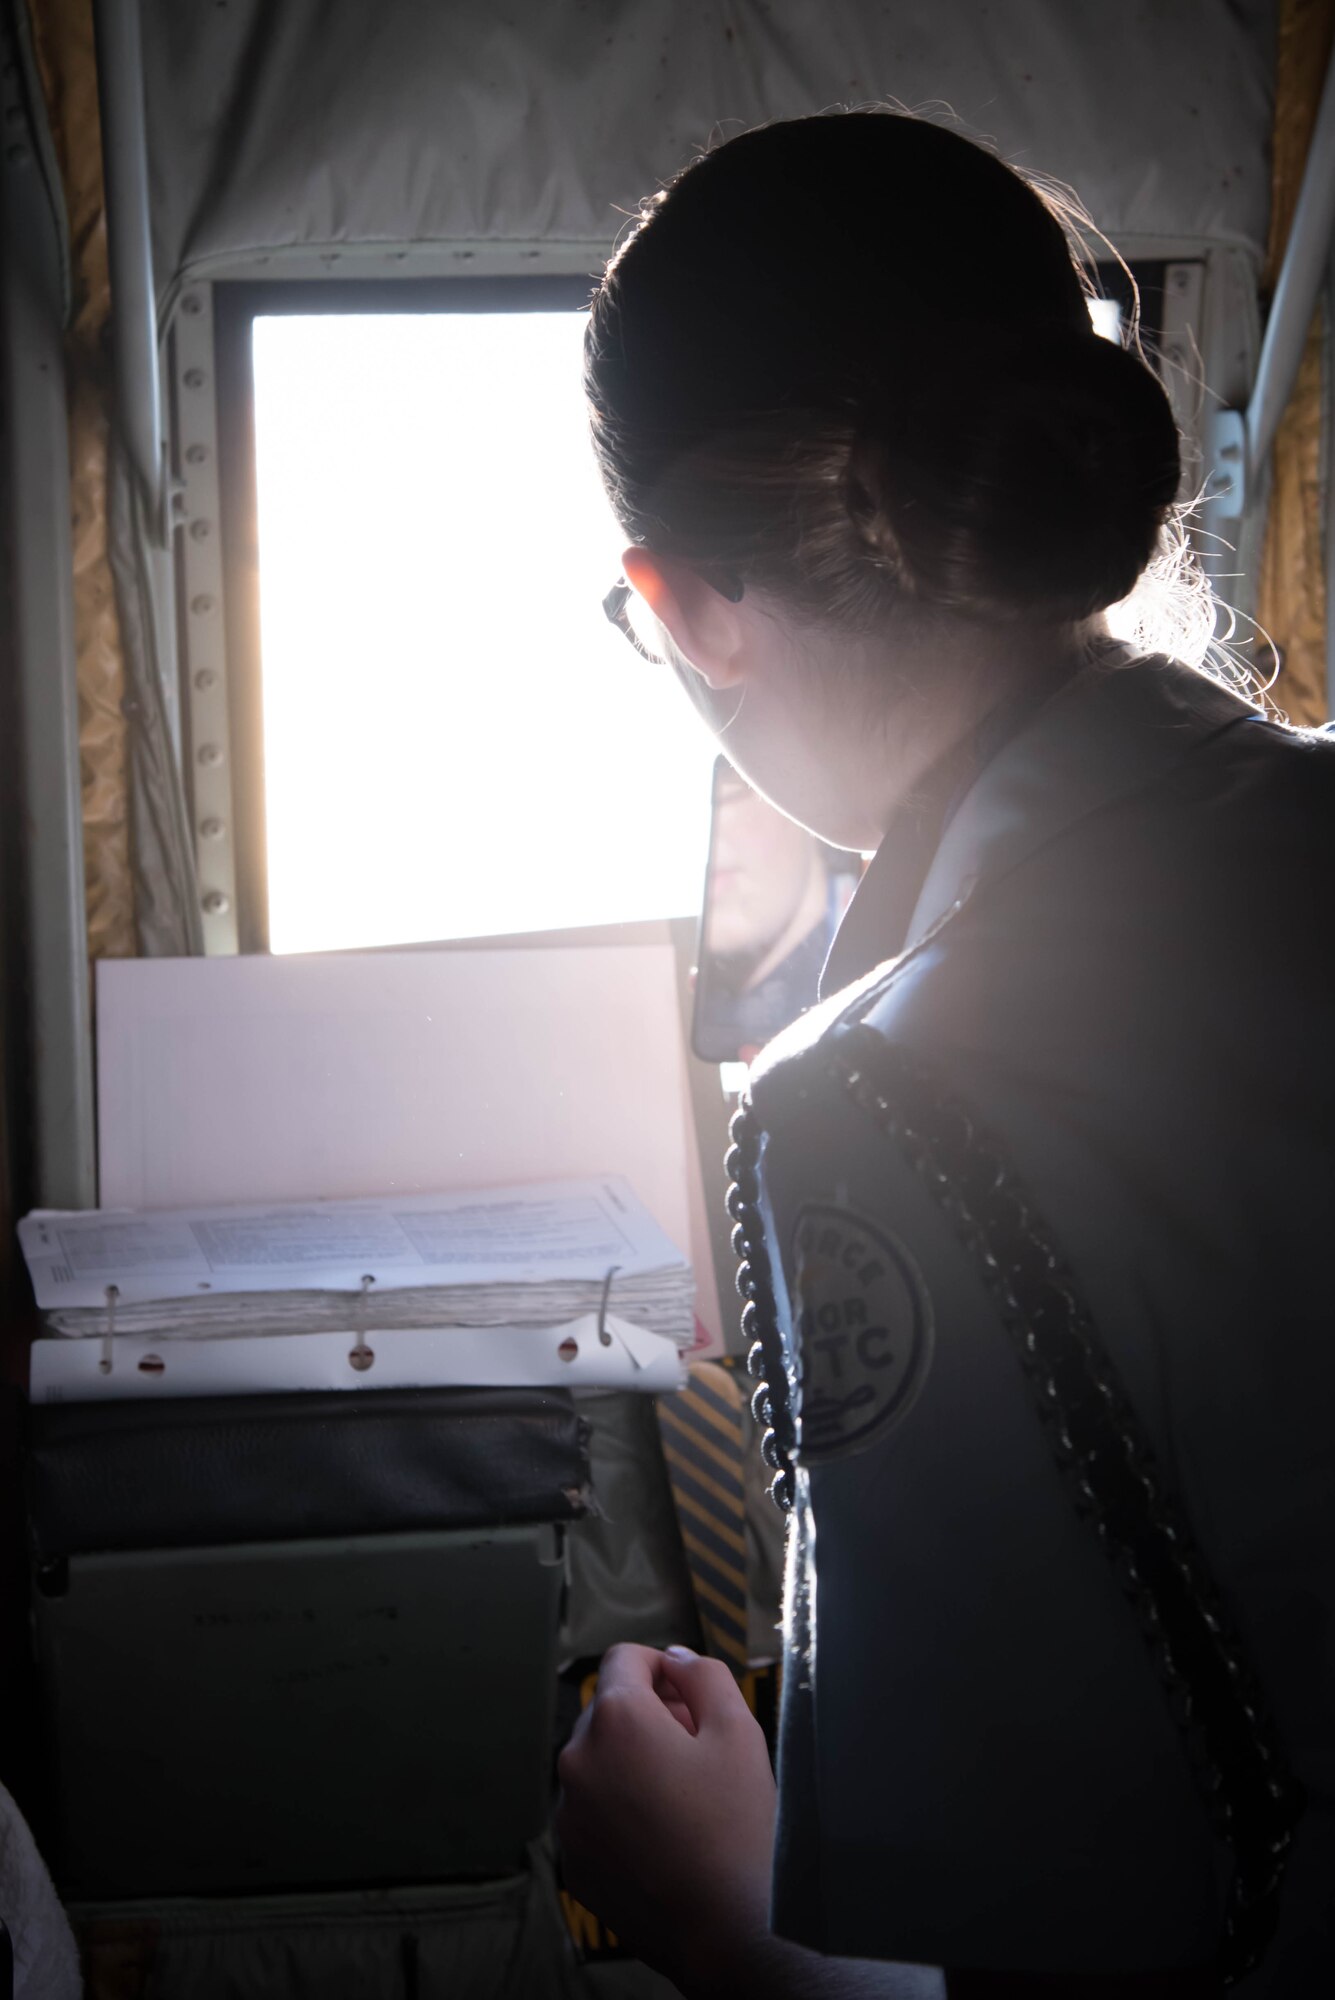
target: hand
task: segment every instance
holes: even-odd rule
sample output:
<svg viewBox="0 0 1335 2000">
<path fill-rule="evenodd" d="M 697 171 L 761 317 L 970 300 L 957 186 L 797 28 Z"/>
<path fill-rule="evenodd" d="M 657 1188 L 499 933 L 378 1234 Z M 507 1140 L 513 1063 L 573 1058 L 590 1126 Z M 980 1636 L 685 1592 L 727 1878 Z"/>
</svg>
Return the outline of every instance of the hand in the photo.
<svg viewBox="0 0 1335 2000">
<path fill-rule="evenodd" d="M 776 1792 L 764 1738 L 726 1666 L 676 1647 L 662 1653 L 633 1644 L 611 1649 L 603 1661 L 598 1688 L 558 1763 L 562 1792 L 555 1820 L 565 1882 L 571 1893 L 650 1963 L 681 1985 L 709 1986 L 711 1968 L 745 1951 L 748 1939 L 766 1937 Z"/>
</svg>

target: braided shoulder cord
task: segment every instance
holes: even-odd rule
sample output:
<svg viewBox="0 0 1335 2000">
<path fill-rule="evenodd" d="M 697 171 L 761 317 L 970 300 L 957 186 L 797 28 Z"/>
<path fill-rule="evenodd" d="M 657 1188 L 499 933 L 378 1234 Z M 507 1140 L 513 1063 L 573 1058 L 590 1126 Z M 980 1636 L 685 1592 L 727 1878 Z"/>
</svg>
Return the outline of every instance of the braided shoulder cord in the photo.
<svg viewBox="0 0 1335 2000">
<path fill-rule="evenodd" d="M 758 1156 L 760 1128 L 750 1107 L 744 1104 L 734 1114 L 730 1127 L 731 1146 L 723 1163 L 730 1182 L 727 1197 L 728 1212 L 733 1221 L 732 1246 L 738 1260 L 736 1284 L 742 1300 L 741 1329 L 748 1346 L 746 1367 L 757 1384 L 751 1403 L 752 1416 L 763 1431 L 762 1456 L 775 1474 L 768 1491 L 783 1511 L 792 1508 L 795 1488 L 793 1462 L 796 1448 L 795 1387 L 782 1349 L 759 1202 Z"/>
<path fill-rule="evenodd" d="M 1182 1512 L 1168 1493 L 1148 1438 L 1069 1274 L 1007 1155 L 921 1062 L 864 1025 L 810 1053 L 832 1081 L 896 1143 L 982 1277 L 1026 1380 L 1055 1465 L 1076 1512 L 1090 1524 L 1137 1618 L 1212 1825 L 1233 1859 L 1220 1960 L 1221 1977 L 1231 1986 L 1259 1963 L 1277 1921 L 1284 1867 L 1305 1799 L 1287 1764 L 1246 1652 Z M 729 1195 L 750 1370 L 759 1380 L 752 1411 L 767 1430 L 762 1450 L 777 1474 L 770 1490 L 781 1506 L 792 1507 L 796 1448 L 795 1383 L 781 1344 L 758 1204 L 759 1127 L 748 1106 L 733 1119 Z"/>
</svg>

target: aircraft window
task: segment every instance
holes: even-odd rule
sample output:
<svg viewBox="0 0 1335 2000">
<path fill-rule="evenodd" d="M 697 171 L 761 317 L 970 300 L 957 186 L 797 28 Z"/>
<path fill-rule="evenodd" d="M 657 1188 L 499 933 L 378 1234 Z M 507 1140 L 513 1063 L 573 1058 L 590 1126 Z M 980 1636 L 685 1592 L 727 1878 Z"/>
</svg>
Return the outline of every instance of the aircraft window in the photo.
<svg viewBox="0 0 1335 2000">
<path fill-rule="evenodd" d="M 579 379 L 584 312 L 562 304 L 548 310 L 265 310 L 262 297 L 242 328 L 253 414 L 254 545 L 258 553 L 258 703 L 261 733 L 268 948 L 288 952 L 560 929 L 692 913 L 700 907 L 714 747 L 667 671 L 645 664 L 608 623 L 601 602 L 618 575 L 620 542 L 591 461 Z"/>
</svg>

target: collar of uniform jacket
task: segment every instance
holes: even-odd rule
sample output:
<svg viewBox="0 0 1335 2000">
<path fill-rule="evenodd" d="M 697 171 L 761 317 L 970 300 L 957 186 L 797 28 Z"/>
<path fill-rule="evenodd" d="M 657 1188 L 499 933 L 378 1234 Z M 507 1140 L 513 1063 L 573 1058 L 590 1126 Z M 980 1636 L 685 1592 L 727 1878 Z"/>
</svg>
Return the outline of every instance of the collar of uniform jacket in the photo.
<svg viewBox="0 0 1335 2000">
<path fill-rule="evenodd" d="M 942 928 L 982 885 L 1000 878 L 1073 823 L 1146 784 L 1223 730 L 1260 717 L 1254 705 L 1203 674 L 1164 659 L 1133 658 L 1109 652 L 1102 654 L 1026 717 L 973 779 L 949 817 L 934 853 L 924 853 L 921 829 L 913 819 L 891 826 L 859 886 L 828 955 L 821 982 L 822 997 L 837 993 L 885 962 L 912 953 Z"/>
</svg>

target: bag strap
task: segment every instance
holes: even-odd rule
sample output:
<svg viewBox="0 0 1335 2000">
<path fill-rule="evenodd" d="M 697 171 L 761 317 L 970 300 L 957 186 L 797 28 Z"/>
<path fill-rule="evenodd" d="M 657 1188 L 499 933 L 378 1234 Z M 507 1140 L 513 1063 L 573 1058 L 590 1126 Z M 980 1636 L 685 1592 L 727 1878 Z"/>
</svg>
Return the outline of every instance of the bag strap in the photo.
<svg viewBox="0 0 1335 2000">
<path fill-rule="evenodd" d="M 1073 1506 L 1095 1535 L 1139 1624 L 1211 1822 L 1233 1858 L 1219 1966 L 1225 1984 L 1232 1985 L 1258 1965 L 1276 1926 L 1285 1863 L 1306 1799 L 1290 1770 L 1242 1640 L 1077 1287 L 1007 1153 L 927 1065 L 864 1024 L 814 1047 L 803 1060 L 815 1066 L 893 1141 L 942 1213 L 982 1278 L 1025 1377 L 1050 1453 Z M 750 1371 L 760 1379 L 751 1407 L 766 1433 L 762 1449 L 777 1474 L 770 1490 L 780 1506 L 792 1507 L 798 1444 L 793 1392 L 778 1330 L 759 1206 L 759 1124 L 746 1103 L 733 1120 L 729 1194 Z"/>
</svg>

